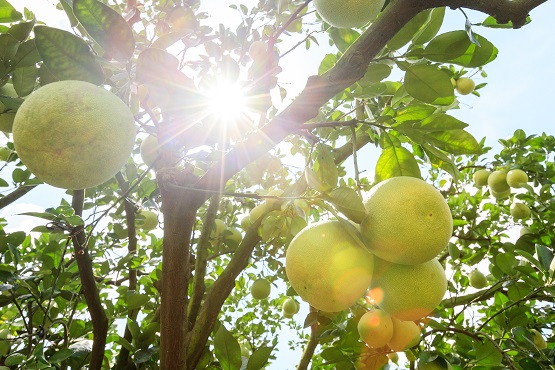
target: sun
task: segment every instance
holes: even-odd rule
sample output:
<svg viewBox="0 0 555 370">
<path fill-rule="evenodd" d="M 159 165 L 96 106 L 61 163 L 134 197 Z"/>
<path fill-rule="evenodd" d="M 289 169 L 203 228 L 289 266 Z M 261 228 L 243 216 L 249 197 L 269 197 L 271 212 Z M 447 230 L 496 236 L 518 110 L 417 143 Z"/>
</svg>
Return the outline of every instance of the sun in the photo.
<svg viewBox="0 0 555 370">
<path fill-rule="evenodd" d="M 247 107 L 247 101 L 243 87 L 238 83 L 233 83 L 223 80 L 222 81 L 218 81 L 206 92 L 207 104 L 206 109 L 208 114 L 218 121 L 227 124 L 236 124 L 241 121 L 243 121 L 248 110 Z"/>
</svg>

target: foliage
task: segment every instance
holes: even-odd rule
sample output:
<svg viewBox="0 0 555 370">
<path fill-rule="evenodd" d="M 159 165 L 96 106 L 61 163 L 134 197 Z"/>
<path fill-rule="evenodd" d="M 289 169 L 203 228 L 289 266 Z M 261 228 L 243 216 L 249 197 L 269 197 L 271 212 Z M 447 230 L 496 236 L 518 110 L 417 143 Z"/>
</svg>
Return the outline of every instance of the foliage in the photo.
<svg viewBox="0 0 555 370">
<path fill-rule="evenodd" d="M 357 330 L 358 320 L 371 305 L 362 298 L 350 309 L 334 314 L 308 309 L 288 283 L 283 261 L 290 240 L 309 223 L 331 218 L 361 223 L 361 194 L 377 182 L 396 176 L 420 177 L 435 185 L 447 199 L 454 219 L 454 235 L 440 258 L 450 282 L 445 300 L 422 324 L 422 341 L 399 359 L 402 368 L 432 361 L 442 367 L 489 369 L 535 369 L 553 367 L 553 270 L 555 151 L 555 137 L 545 134 L 528 135 L 519 129 L 494 156 L 466 130 L 469 125 L 448 114 L 460 106 L 451 81 L 478 72 L 496 57 L 499 50 L 468 23 L 465 29 L 438 34 L 447 8 L 414 4 L 414 10 L 398 12 L 404 0 L 388 2 L 375 23 L 359 29 L 338 29 L 321 22 L 309 1 L 283 0 L 231 5 L 241 17 L 237 25 L 211 25 L 201 0 L 175 1 L 153 0 L 137 1 L 59 0 L 58 9 L 66 14 L 72 30 L 50 27 L 39 22 L 30 10 L 20 13 L 5 0 L 0 0 L 0 85 L 12 84 L 17 96 L 0 95 L 0 117 L 15 113 L 25 97 L 39 87 L 58 80 L 80 80 L 102 85 L 126 102 L 135 116 L 139 136 L 133 155 L 114 178 L 94 188 L 67 193 L 42 212 L 26 212 L 44 223 L 30 231 L 17 230 L 0 218 L 0 368 L 47 369 L 146 369 L 169 368 L 255 370 L 280 360 L 276 346 L 286 341 L 280 334 L 286 326 L 299 335 L 288 344 L 292 348 L 307 347 L 301 359 L 284 359 L 303 368 L 334 369 L 377 369 L 388 362 L 388 348 L 372 349 L 364 345 Z M 48 190 L 18 160 L 9 133 L 2 142 L 2 209 L 30 191 Z M 289 87 L 279 76 L 291 60 L 288 55 L 305 47 L 307 53 L 327 41 L 335 52 L 325 55 L 306 89 L 283 110 Z M 531 181 L 506 199 L 494 200 L 487 187 L 475 188 L 471 175 L 478 169 L 523 169 Z M 221 88 L 220 78 L 241 85 L 248 109 L 229 121 L 229 104 L 222 116 L 208 103 L 211 90 Z M 521 15 L 488 17 L 478 26 L 502 28 L 528 24 L 526 8 Z M 140 142 L 152 133 L 161 145 L 159 157 L 149 166 L 140 161 Z M 368 144 L 376 155 L 375 178 L 361 178 L 359 150 Z M 261 277 L 273 284 L 269 299 L 253 300 L 249 286 Z M 510 205 L 515 198 L 529 206 L 532 217 L 523 221 L 510 217 Z M 290 296 L 306 307 L 292 319 L 282 317 L 281 305 Z M 480 291 L 469 287 L 469 274 L 475 268 L 488 274 L 489 285 Z M 141 227 L 141 210 L 158 212 L 162 227 L 152 230 Z M 375 29 L 390 33 L 385 46 L 369 39 Z M 548 337 L 547 348 L 539 348 L 534 329 Z M 263 40 L 267 53 L 255 53 L 251 45 Z M 376 45 L 368 59 L 357 51 L 370 45 Z M 472 92 L 478 97 L 483 83 Z"/>
</svg>

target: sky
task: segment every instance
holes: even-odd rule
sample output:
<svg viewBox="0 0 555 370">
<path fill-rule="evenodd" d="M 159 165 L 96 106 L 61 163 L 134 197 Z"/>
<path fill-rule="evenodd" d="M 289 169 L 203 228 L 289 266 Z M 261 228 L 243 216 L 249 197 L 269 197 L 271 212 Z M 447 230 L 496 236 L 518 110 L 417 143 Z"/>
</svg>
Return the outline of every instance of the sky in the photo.
<svg viewBox="0 0 555 370">
<path fill-rule="evenodd" d="M 481 98 L 471 95 L 460 97 L 461 109 L 448 112 L 468 124 L 467 130 L 479 140 L 484 136 L 488 145 L 500 149 L 497 139 L 509 137 L 516 129 L 521 128 L 528 134 L 553 133 L 551 107 L 555 82 L 552 65 L 555 58 L 555 23 L 553 19 L 555 12 L 555 1 L 548 1 L 531 13 L 532 23 L 518 30 L 503 30 L 474 27 L 475 32 L 489 39 L 499 50 L 498 58 L 484 68 L 489 77 L 483 79 L 478 73 L 473 77 L 477 83 L 487 82 L 487 86 L 480 90 Z M 317 73 L 319 64 L 324 55 L 336 51 L 328 46 L 327 40 L 323 39 L 319 47 L 314 47 L 307 51 L 302 47 L 288 55 L 280 64 L 284 70 L 280 75 L 280 83 L 286 85 L 290 96 L 294 96 L 303 89 L 307 76 Z M 12 205 L 0 211 L 0 215 L 10 218 L 10 227 L 28 230 L 34 225 L 43 224 L 42 220 L 14 215 L 23 212 L 38 211 L 50 206 L 57 206 L 64 191 L 43 184 L 40 190 L 34 190 Z M 50 26 L 67 27 L 67 23 L 62 13 L 54 9 L 55 0 L 10 0 L 11 4 L 21 11 L 26 5 L 37 14 L 38 19 L 44 21 Z M 210 14 L 210 21 L 215 23 L 224 22 L 232 28 L 241 20 L 236 11 L 227 8 L 227 4 L 239 2 L 228 0 L 204 0 L 202 9 Z M 442 31 L 464 29 L 465 19 L 460 11 L 449 10 Z M 299 359 L 302 347 L 290 353 L 284 344 L 292 333 L 284 332 L 277 359 Z M 360 168 L 371 173 L 377 157 L 375 152 L 365 151 Z M 284 364 L 282 360 L 271 365 L 268 369 L 285 370 L 294 368 L 293 364 Z M 474 12 L 467 12 L 472 23 L 478 23 L 486 17 Z M 306 313 L 302 311 L 295 317 L 300 323 Z M 254 4 L 256 0 L 244 0 L 244 4 Z M 6 168 L 0 176 L 6 177 Z"/>
</svg>

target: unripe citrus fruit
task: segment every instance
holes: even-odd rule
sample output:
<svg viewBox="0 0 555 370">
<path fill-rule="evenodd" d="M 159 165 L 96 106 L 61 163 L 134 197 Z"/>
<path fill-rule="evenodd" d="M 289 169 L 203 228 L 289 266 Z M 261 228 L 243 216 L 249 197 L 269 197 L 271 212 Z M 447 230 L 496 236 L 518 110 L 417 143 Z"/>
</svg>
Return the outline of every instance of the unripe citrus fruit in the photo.
<svg viewBox="0 0 555 370">
<path fill-rule="evenodd" d="M 502 200 L 508 198 L 510 195 L 510 189 L 507 190 L 502 192 L 496 192 L 490 189 L 491 194 L 494 198 L 498 200 Z"/>
<path fill-rule="evenodd" d="M 385 0 L 315 0 L 314 5 L 318 13 L 322 19 L 331 25 L 338 28 L 347 28 L 360 27 L 374 20 L 383 7 Z"/>
<path fill-rule="evenodd" d="M 219 219 L 215 219 L 214 222 L 210 235 L 212 239 L 216 239 L 220 238 L 224 231 L 227 230 L 227 226 L 223 220 Z"/>
<path fill-rule="evenodd" d="M 226 243 L 230 242 L 234 245 L 231 246 L 236 246 L 240 244 L 242 240 L 242 235 L 240 231 L 233 227 L 228 227 L 230 228 L 227 228 L 228 233 L 225 234 L 224 239 Z"/>
<path fill-rule="evenodd" d="M 140 148 L 140 154 L 143 161 L 148 167 L 152 166 L 157 159 L 160 153 L 160 147 L 157 138 L 152 135 L 148 135 L 142 142 Z"/>
<path fill-rule="evenodd" d="M 421 331 L 419 326 L 415 322 L 411 321 L 402 321 L 392 317 L 393 331 L 392 338 L 388 341 L 387 345 L 394 351 L 403 351 L 416 345 L 417 345 L 420 340 L 421 336 Z"/>
<path fill-rule="evenodd" d="M 469 281 L 471 286 L 477 289 L 481 289 L 487 286 L 487 279 L 485 275 L 481 272 L 478 270 L 474 270 L 470 273 L 469 277 Z"/>
<path fill-rule="evenodd" d="M 526 219 L 530 216 L 531 212 L 530 208 L 525 204 L 519 202 L 515 202 L 511 204 L 510 209 L 510 213 L 513 218 L 518 219 Z"/>
<path fill-rule="evenodd" d="M 260 278 L 255 281 L 252 285 L 250 289 L 252 297 L 259 300 L 267 298 L 270 294 L 271 290 L 271 285 L 269 281 L 263 278 Z"/>
<path fill-rule="evenodd" d="M 252 223 L 249 215 L 247 215 L 241 219 L 240 224 L 241 228 L 245 231 L 247 231 L 249 227 L 250 227 Z"/>
<path fill-rule="evenodd" d="M 370 191 L 364 203 L 367 214 L 361 224 L 361 232 L 368 247 L 375 255 L 385 260 L 401 264 L 418 264 L 428 261 L 437 256 L 439 252 L 445 248 L 452 234 L 453 228 L 452 216 L 448 204 L 439 191 L 431 185 L 420 179 L 412 177 L 393 177 L 377 184 Z"/>
<path fill-rule="evenodd" d="M 301 298 L 319 310 L 330 312 L 337 312 L 349 308 L 365 293 L 372 279 L 374 260 L 373 255 L 355 241 L 347 229 L 351 225 L 344 225 L 338 221 L 320 221 L 303 229 L 293 238 L 286 252 L 286 274 L 293 288 Z"/>
<path fill-rule="evenodd" d="M 279 199 L 271 198 L 266 198 L 266 200 L 265 201 L 268 209 L 280 208 L 283 201 Z M 280 189 L 274 189 L 270 191 L 269 191 L 267 195 L 273 197 L 280 197 L 284 192 L 284 190 Z"/>
<path fill-rule="evenodd" d="M 251 224 L 258 220 L 264 214 L 269 210 L 266 203 L 262 203 L 252 208 L 249 214 L 249 217 Z"/>
<path fill-rule="evenodd" d="M 491 172 L 485 169 L 483 169 L 476 171 L 473 175 L 473 179 L 474 183 L 477 187 L 481 187 L 487 185 L 488 183 L 488 177 L 490 176 Z"/>
<path fill-rule="evenodd" d="M 138 214 L 143 217 L 138 220 L 138 226 L 142 229 L 146 231 L 149 231 L 155 229 L 158 225 L 158 217 L 157 213 L 154 212 L 149 210 L 143 210 Z"/>
<path fill-rule="evenodd" d="M 533 335 L 533 341 L 536 347 L 537 347 L 540 349 L 545 349 L 547 348 L 547 344 L 543 336 L 538 330 L 534 329 L 530 329 L 530 331 Z"/>
<path fill-rule="evenodd" d="M 388 355 L 387 355 L 390 360 L 396 364 L 397 364 L 399 360 L 399 355 L 395 352 L 391 352 L 393 353 L 388 353 Z"/>
<path fill-rule="evenodd" d="M 444 269 L 436 258 L 419 265 L 401 265 L 381 260 L 376 258 L 375 272 L 371 284 L 370 296 L 380 308 L 399 320 L 411 321 L 421 319 L 433 311 L 441 301 L 447 289 L 447 281 Z"/>
<path fill-rule="evenodd" d="M 508 190 L 510 191 L 510 187 L 506 180 L 507 172 L 503 170 L 498 170 L 493 172 L 492 172 L 488 178 L 488 185 L 491 191 L 498 194 L 502 194 Z"/>
<path fill-rule="evenodd" d="M 513 169 L 508 172 L 506 176 L 506 180 L 509 186 L 513 188 L 519 188 L 526 184 L 528 182 L 528 178 L 527 174 L 523 171 L 519 169 Z"/>
<path fill-rule="evenodd" d="M 379 309 L 375 309 L 367 312 L 361 317 L 357 325 L 358 332 L 363 341 L 370 347 L 377 348 L 385 346 L 393 335 L 393 324 L 390 315 Z"/>
<path fill-rule="evenodd" d="M 291 316 L 299 312 L 300 306 L 293 298 L 289 297 L 283 302 L 282 306 L 282 310 L 285 316 L 286 315 L 291 315 Z"/>
<path fill-rule="evenodd" d="M 473 92 L 475 88 L 475 84 L 473 80 L 469 78 L 465 77 L 462 77 L 457 80 L 456 81 L 456 90 L 459 94 L 463 95 L 467 95 Z"/>
<path fill-rule="evenodd" d="M 96 186 L 112 178 L 126 162 L 130 155 L 135 141 L 135 130 L 134 117 L 126 105 L 115 95 L 102 88 L 84 81 L 60 81 L 45 85 L 29 96 L 18 109 L 13 126 L 13 138 L 15 149 L 21 160 L 34 175 L 44 182 L 57 187 L 69 189 L 82 189 Z"/>
</svg>

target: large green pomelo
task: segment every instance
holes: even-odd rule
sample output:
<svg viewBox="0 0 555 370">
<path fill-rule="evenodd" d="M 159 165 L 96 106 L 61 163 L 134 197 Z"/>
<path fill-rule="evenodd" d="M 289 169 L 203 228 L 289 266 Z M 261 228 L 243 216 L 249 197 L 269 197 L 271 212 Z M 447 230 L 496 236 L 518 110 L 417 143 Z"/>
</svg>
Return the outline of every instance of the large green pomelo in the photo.
<svg viewBox="0 0 555 370">
<path fill-rule="evenodd" d="M 81 189 L 93 187 L 103 183 L 113 177 L 129 158 L 135 142 L 135 130 L 134 117 L 126 104 L 115 95 L 104 89 L 87 82 L 70 80 L 51 83 L 40 88 L 28 97 L 18 110 L 13 125 L 13 139 L 16 152 L 23 163 L 36 177 L 44 182 L 57 187 L 69 189 Z"/>
</svg>

